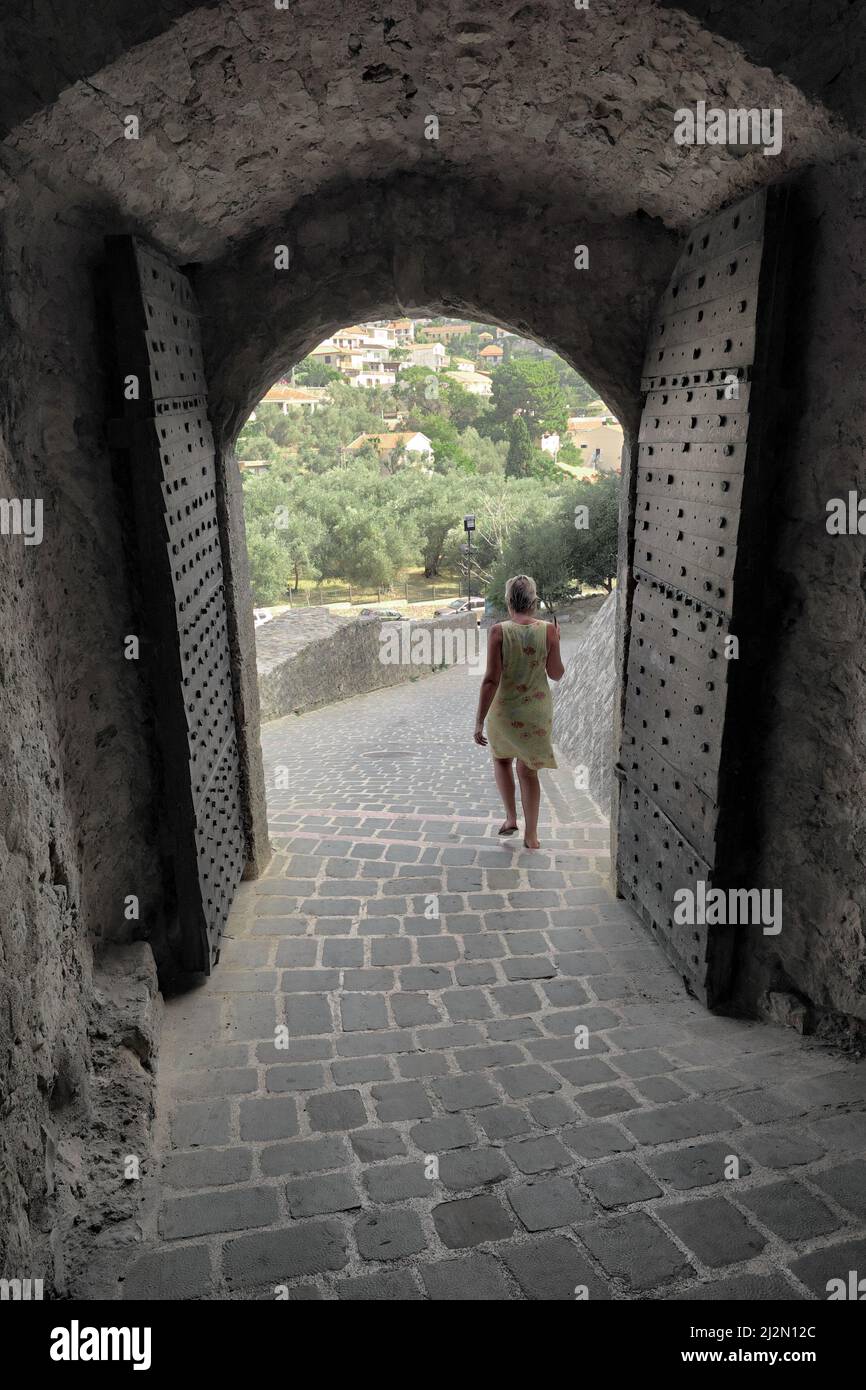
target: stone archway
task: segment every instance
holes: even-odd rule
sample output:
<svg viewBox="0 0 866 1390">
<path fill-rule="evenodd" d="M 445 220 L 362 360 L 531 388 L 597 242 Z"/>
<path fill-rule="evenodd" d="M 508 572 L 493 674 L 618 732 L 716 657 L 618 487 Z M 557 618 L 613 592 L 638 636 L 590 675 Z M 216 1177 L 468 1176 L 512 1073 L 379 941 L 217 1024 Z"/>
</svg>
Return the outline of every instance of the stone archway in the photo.
<svg viewBox="0 0 866 1390">
<path fill-rule="evenodd" d="M 240 479 L 232 455 L 234 436 L 271 381 L 343 321 L 407 313 L 446 312 L 484 318 L 528 335 L 554 349 L 604 393 L 623 422 L 630 451 L 640 407 L 639 375 L 649 314 L 675 255 L 675 240 L 656 222 L 579 224 L 538 206 L 508 204 L 495 190 L 405 174 L 382 184 L 349 184 L 304 202 L 285 220 L 234 248 L 226 261 L 191 274 L 201 303 L 215 434 L 224 451 L 219 465 L 227 505 L 225 521 L 235 592 L 245 593 L 246 555 L 242 536 Z M 258 807 L 264 800 L 254 750 L 257 698 L 251 604 L 242 602 L 234 609 L 235 659 L 243 709 L 248 712 L 249 782 Z M 599 278 L 584 286 L 575 264 L 576 237 L 589 244 Z M 274 269 L 275 249 L 288 247 L 291 270 L 287 275 Z M 460 226 L 473 228 L 456 257 L 448 250 Z M 547 278 L 539 282 L 532 267 L 548 266 Z"/>
</svg>

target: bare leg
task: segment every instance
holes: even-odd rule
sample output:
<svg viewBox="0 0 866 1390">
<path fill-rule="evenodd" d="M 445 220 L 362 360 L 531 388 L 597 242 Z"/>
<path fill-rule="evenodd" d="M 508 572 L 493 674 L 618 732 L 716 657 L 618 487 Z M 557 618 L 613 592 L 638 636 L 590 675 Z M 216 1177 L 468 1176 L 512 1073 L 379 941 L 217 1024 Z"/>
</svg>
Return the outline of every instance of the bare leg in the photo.
<svg viewBox="0 0 866 1390">
<path fill-rule="evenodd" d="M 511 759 L 504 759 L 494 758 L 494 774 L 498 790 L 504 806 L 506 818 L 499 832 L 504 833 L 517 828 L 515 793 L 515 785 Z"/>
<path fill-rule="evenodd" d="M 540 848 L 537 833 L 540 804 L 540 784 L 537 772 L 518 760 L 517 765 L 517 772 L 520 785 L 521 799 L 525 825 L 524 830 L 524 843 L 527 848 L 536 849 Z"/>
</svg>

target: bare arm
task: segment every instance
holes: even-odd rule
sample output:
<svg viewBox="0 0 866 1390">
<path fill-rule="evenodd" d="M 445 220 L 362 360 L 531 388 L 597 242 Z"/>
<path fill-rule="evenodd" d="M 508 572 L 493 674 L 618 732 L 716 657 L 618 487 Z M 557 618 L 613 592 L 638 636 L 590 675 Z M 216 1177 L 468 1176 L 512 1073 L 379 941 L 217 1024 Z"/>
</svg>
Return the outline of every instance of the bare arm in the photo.
<svg viewBox="0 0 866 1390">
<path fill-rule="evenodd" d="M 475 742 L 482 746 L 487 746 L 487 740 L 483 734 L 483 724 L 500 682 L 502 671 L 502 631 L 500 623 L 490 628 L 487 650 L 487 665 L 480 689 L 474 736 Z"/>
<path fill-rule="evenodd" d="M 547 649 L 546 670 L 547 676 L 555 681 L 559 681 L 566 671 L 561 658 L 560 647 L 560 635 L 558 626 L 554 624 L 547 624 Z"/>
</svg>

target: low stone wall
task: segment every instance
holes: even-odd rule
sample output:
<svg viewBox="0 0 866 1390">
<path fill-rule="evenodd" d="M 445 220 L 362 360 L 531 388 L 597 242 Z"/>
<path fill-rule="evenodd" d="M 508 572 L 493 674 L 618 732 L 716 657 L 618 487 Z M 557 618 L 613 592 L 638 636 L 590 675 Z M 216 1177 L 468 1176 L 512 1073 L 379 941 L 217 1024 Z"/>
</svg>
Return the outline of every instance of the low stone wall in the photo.
<svg viewBox="0 0 866 1390">
<path fill-rule="evenodd" d="M 260 628 L 257 633 L 257 661 L 262 721 L 268 721 L 293 713 L 301 713 L 332 702 L 431 674 L 440 667 L 479 660 L 480 640 L 474 614 L 419 621 L 366 621 L 331 613 L 325 608 L 316 608 L 287 613 Z"/>
<path fill-rule="evenodd" d="M 578 643 L 567 662 L 566 673 L 555 688 L 553 734 L 556 742 L 575 768 L 585 766 L 588 771 L 588 791 L 605 815 L 609 817 L 611 808 L 613 716 L 616 681 L 614 651 L 616 596 L 614 592 L 609 596 L 578 638 Z"/>
</svg>

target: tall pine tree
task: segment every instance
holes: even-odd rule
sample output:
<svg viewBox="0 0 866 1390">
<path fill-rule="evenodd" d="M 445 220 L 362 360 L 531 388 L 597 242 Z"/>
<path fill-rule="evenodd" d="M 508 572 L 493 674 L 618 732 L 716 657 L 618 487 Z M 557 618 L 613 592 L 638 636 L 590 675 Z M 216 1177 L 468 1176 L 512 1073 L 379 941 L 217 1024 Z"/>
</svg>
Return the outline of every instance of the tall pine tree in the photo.
<svg viewBox="0 0 866 1390">
<path fill-rule="evenodd" d="M 510 441 L 505 466 L 505 476 L 515 478 L 525 478 L 531 476 L 534 451 L 528 427 L 524 417 L 519 415 L 513 419 L 510 428 Z"/>
</svg>

